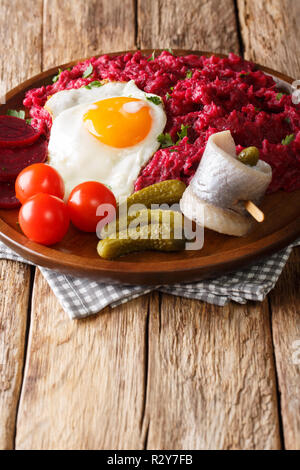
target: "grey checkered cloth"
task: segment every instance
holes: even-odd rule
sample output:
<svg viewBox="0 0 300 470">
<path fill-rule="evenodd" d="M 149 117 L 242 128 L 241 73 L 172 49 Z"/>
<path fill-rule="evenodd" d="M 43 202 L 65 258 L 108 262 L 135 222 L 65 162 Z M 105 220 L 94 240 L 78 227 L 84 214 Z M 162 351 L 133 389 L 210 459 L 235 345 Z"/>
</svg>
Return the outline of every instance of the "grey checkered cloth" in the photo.
<svg viewBox="0 0 300 470">
<path fill-rule="evenodd" d="M 300 239 L 297 242 L 281 251 L 274 254 L 261 262 L 244 269 L 210 280 L 184 284 L 177 284 L 170 286 L 151 286 L 113 285 L 94 281 L 84 278 L 76 278 L 70 275 L 65 275 L 39 266 L 39 268 L 58 299 L 62 307 L 67 313 L 71 319 L 82 318 L 97 313 L 108 305 L 113 307 L 150 292 L 155 289 L 165 293 L 195 299 L 222 306 L 230 300 L 243 304 L 249 300 L 262 301 L 275 285 L 289 257 L 293 246 L 300 244 Z M 0 242 L 0 258 L 30 263 L 24 259 Z"/>
</svg>

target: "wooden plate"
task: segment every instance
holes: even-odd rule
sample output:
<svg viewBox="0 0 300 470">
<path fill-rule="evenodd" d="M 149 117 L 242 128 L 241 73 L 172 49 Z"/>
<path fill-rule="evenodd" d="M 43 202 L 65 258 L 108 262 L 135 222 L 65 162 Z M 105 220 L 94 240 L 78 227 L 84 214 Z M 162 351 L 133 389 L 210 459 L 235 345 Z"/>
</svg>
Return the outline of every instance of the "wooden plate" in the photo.
<svg viewBox="0 0 300 470">
<path fill-rule="evenodd" d="M 81 233 L 72 226 L 63 241 L 51 247 L 45 247 L 30 241 L 22 234 L 17 224 L 18 210 L 0 210 L 0 239 L 25 258 L 36 264 L 78 276 L 84 276 L 100 280 L 136 284 L 168 284 L 176 282 L 184 282 L 211 277 L 245 266 L 284 247 L 300 236 L 300 190 L 289 193 L 280 191 L 274 194 L 266 196 L 261 206 L 266 216 L 265 221 L 261 224 L 257 224 L 249 236 L 241 238 L 232 237 L 205 230 L 204 246 L 202 250 L 171 253 L 145 252 L 128 255 L 113 261 L 101 260 L 96 252 L 97 240 L 95 235 Z M 0 114 L 5 114 L 7 109 L 24 109 L 22 103 L 25 93 L 28 89 L 48 84 L 59 68 L 64 68 L 75 65 L 79 60 L 61 65 L 40 74 L 26 81 L 9 92 L 6 96 L 6 104 L 0 107 Z M 262 70 L 289 83 L 293 82 L 291 78 L 267 68 L 258 66 Z M 177 50 L 175 55 L 193 54 L 209 56 L 213 53 L 206 52 Z M 142 51 L 148 55 L 153 51 Z M 110 55 L 125 53 L 122 51 Z"/>
</svg>

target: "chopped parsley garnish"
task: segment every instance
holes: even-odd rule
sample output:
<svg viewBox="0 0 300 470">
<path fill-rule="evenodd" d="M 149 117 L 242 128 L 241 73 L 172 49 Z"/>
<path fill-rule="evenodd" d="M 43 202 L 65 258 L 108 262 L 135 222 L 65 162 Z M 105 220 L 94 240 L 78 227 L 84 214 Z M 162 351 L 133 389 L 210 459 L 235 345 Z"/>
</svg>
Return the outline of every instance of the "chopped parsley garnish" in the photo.
<svg viewBox="0 0 300 470">
<path fill-rule="evenodd" d="M 276 100 L 279 101 L 280 101 L 283 96 L 283 93 L 278 93 L 276 96 Z"/>
<path fill-rule="evenodd" d="M 295 139 L 295 135 L 293 134 L 289 134 L 291 135 L 287 135 L 281 142 L 282 145 L 288 145 Z"/>
<path fill-rule="evenodd" d="M 93 66 L 94 65 L 90 64 L 89 65 L 83 73 L 82 78 L 88 78 L 93 72 Z"/>
<path fill-rule="evenodd" d="M 172 149 L 170 149 L 169 152 L 178 152 L 178 149 L 174 148 Z"/>
<path fill-rule="evenodd" d="M 155 52 L 154 50 L 152 54 L 147 60 L 148 61 L 154 61 L 155 59 Z"/>
<path fill-rule="evenodd" d="M 29 125 L 31 125 L 32 118 L 28 118 L 27 120 L 26 118 L 26 123 Z"/>
<path fill-rule="evenodd" d="M 166 100 L 168 100 L 172 97 L 171 96 L 167 91 L 166 96 Z"/>
<path fill-rule="evenodd" d="M 161 148 L 166 148 L 174 145 L 174 144 L 171 137 L 169 133 L 162 133 L 157 137 L 157 141 L 161 144 Z"/>
<path fill-rule="evenodd" d="M 188 70 L 186 74 L 186 78 L 188 79 L 192 78 L 193 72 L 192 70 Z"/>
<path fill-rule="evenodd" d="M 170 54 L 174 56 L 174 53 L 172 49 L 170 48 L 167 49 L 167 50 Z"/>
<path fill-rule="evenodd" d="M 174 90 L 174 86 L 170 87 L 170 90 L 173 91 Z"/>
<path fill-rule="evenodd" d="M 291 121 L 289 117 L 285 117 L 284 120 L 286 122 L 289 124 L 291 124 Z"/>
<path fill-rule="evenodd" d="M 25 119 L 25 111 L 23 110 L 18 111 L 16 110 L 8 109 L 7 111 L 7 115 L 16 117 L 21 119 Z"/>
<path fill-rule="evenodd" d="M 262 111 L 261 110 L 261 108 L 257 107 L 255 107 L 255 111 L 258 112 Z"/>
<path fill-rule="evenodd" d="M 240 75 L 240 78 L 243 78 L 249 75 L 251 73 L 249 72 L 243 72 L 245 73 L 240 73 L 239 77 Z"/>
<path fill-rule="evenodd" d="M 190 126 L 181 124 L 181 128 L 180 132 L 177 132 L 178 137 L 178 141 L 175 143 L 177 144 L 185 137 L 187 137 L 187 130 L 189 127 Z"/>
<path fill-rule="evenodd" d="M 161 98 L 157 96 L 149 96 L 151 97 L 146 97 L 147 100 L 150 101 L 156 105 L 158 105 L 162 103 Z"/>
<path fill-rule="evenodd" d="M 99 87 L 104 86 L 102 85 L 104 84 L 99 81 L 94 81 L 92 82 L 88 83 L 90 84 L 85 85 L 85 88 L 90 89 L 92 89 L 94 87 Z"/>
</svg>

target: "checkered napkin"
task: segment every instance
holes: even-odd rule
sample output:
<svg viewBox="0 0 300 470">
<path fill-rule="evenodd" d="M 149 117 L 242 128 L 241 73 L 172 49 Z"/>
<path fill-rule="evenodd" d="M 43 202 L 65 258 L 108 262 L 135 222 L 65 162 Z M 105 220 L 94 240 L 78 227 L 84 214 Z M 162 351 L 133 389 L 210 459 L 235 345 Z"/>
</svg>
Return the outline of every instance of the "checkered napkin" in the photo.
<svg viewBox="0 0 300 470">
<path fill-rule="evenodd" d="M 170 286 L 163 286 L 113 285 L 94 281 L 84 278 L 77 278 L 70 275 L 65 275 L 39 266 L 39 268 L 63 307 L 71 319 L 82 318 L 97 313 L 108 305 L 113 307 L 150 292 L 155 289 L 165 293 L 200 300 L 222 306 L 230 300 L 243 304 L 250 300 L 262 301 L 269 292 L 275 285 L 289 257 L 293 246 L 300 244 L 300 239 L 297 242 L 281 251 L 276 253 L 260 262 L 247 268 L 210 280 L 184 284 L 177 284 Z M 19 261 L 31 264 L 27 261 L 0 242 L 0 258 Z"/>
</svg>

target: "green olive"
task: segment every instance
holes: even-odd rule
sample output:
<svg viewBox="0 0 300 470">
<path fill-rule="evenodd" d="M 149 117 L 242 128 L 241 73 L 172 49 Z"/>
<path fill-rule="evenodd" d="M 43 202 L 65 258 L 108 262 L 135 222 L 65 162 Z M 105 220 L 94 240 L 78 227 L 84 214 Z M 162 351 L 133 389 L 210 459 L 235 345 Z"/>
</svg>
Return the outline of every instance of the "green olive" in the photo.
<svg viewBox="0 0 300 470">
<path fill-rule="evenodd" d="M 256 165 L 259 159 L 259 152 L 258 148 L 254 146 L 251 146 L 246 148 L 239 153 L 238 158 L 242 163 L 252 166 Z"/>
</svg>

